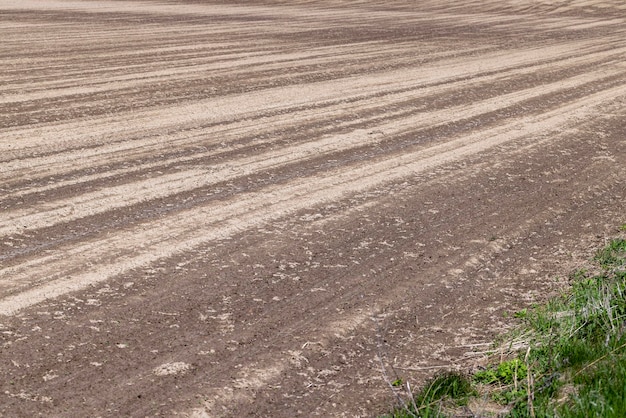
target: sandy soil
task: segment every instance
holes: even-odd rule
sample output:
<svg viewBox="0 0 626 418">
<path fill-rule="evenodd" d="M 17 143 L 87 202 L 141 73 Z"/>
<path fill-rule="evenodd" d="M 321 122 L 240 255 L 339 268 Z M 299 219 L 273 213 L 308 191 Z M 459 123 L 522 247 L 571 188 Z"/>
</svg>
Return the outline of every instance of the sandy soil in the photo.
<svg viewBox="0 0 626 418">
<path fill-rule="evenodd" d="M 0 2 L 0 340 L 0 417 L 145 416 L 371 416 L 388 410 L 396 399 L 386 380 L 401 377 L 416 387 L 439 368 L 470 368 L 482 359 L 491 339 L 509 325 L 504 315 L 545 298 L 565 285 L 564 275 L 626 222 L 626 4 L 616 0 L 347 1 L 273 2 L 24 0 Z"/>
</svg>

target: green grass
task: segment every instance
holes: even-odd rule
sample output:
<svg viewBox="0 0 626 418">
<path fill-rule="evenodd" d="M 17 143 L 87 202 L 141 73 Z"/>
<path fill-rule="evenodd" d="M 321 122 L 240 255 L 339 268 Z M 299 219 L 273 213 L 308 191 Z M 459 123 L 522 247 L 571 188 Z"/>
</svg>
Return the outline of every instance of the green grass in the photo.
<svg viewBox="0 0 626 418">
<path fill-rule="evenodd" d="M 389 417 L 436 417 L 455 416 L 462 406 L 465 415 L 491 416 L 486 411 L 470 411 L 467 405 L 472 397 L 486 399 L 501 406 L 509 417 L 626 417 L 626 239 L 615 239 L 596 253 L 593 260 L 596 265 L 591 274 L 588 270 L 580 270 L 570 276 L 571 286 L 567 292 L 545 304 L 521 311 L 513 315 L 522 322 L 517 329 L 504 338 L 503 348 L 523 339 L 525 349 L 508 354 L 506 361 L 498 362 L 469 376 L 456 373 L 448 373 L 435 377 L 414 397 L 414 401 L 392 413 Z"/>
<path fill-rule="evenodd" d="M 454 400 L 454 405 L 464 405 L 469 397 L 475 393 L 470 380 L 467 376 L 457 372 L 444 372 L 431 379 L 409 404 L 401 408 L 399 408 L 387 417 L 402 418 L 421 417 L 425 418 L 441 416 L 442 408 L 447 408 L 446 402 L 449 400 Z"/>
</svg>

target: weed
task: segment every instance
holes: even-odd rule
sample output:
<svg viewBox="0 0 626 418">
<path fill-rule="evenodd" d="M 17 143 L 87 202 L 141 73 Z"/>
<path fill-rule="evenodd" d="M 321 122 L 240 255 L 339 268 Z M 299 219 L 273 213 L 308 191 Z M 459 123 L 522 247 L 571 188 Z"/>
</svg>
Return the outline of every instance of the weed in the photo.
<svg viewBox="0 0 626 418">
<path fill-rule="evenodd" d="M 390 384 L 394 387 L 402 387 L 404 382 L 403 381 L 401 378 L 399 378 L 395 380 Z"/>
<path fill-rule="evenodd" d="M 526 309 L 522 309 L 522 310 L 515 312 L 514 315 L 515 318 L 522 319 L 526 318 L 528 314 L 528 310 Z"/>
<path fill-rule="evenodd" d="M 479 383 L 488 384 L 501 383 L 499 384 L 509 385 L 520 379 L 526 379 L 527 366 L 517 358 L 512 360 L 503 362 L 499 364 L 480 371 L 474 374 L 474 380 Z"/>
</svg>

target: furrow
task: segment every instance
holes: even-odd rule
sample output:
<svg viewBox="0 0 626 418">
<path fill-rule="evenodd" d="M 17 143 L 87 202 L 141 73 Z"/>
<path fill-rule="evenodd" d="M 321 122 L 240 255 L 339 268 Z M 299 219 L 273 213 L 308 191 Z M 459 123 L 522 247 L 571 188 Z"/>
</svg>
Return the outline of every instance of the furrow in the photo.
<svg viewBox="0 0 626 418">
<path fill-rule="evenodd" d="M 46 204 L 44 207 L 36 206 L 32 208 L 6 211 L 0 221 L 0 236 L 23 232 L 26 227 L 30 233 L 35 229 L 51 226 L 60 222 L 67 222 L 122 207 L 129 206 L 149 200 L 160 199 L 220 182 L 226 182 L 239 177 L 247 176 L 288 164 L 292 164 L 311 158 L 319 158 L 326 154 L 344 152 L 354 148 L 373 144 L 388 136 L 392 137 L 410 131 L 426 127 L 434 128 L 439 125 L 446 125 L 459 120 L 475 117 L 484 113 L 512 106 L 536 97 L 552 94 L 565 89 L 570 89 L 598 80 L 598 74 L 586 74 L 580 76 L 492 98 L 468 105 L 462 105 L 396 120 L 391 113 L 387 116 L 390 122 L 375 125 L 375 129 L 386 134 L 371 136 L 371 128 L 358 130 L 342 135 L 329 135 L 317 140 L 286 147 L 261 154 L 217 164 L 205 170 L 194 169 L 165 175 L 82 194 L 69 199 L 63 199 Z M 602 78 L 622 74 L 622 70 L 608 70 L 601 72 Z"/>
<path fill-rule="evenodd" d="M 452 141 L 408 153 L 389 159 L 336 171 L 310 179 L 297 179 L 285 184 L 237 197 L 224 204 L 199 208 L 169 216 L 165 219 L 139 225 L 92 242 L 82 244 L 0 271 L 0 283 L 6 296 L 0 302 L 0 314 L 11 315 L 28 306 L 77 290 L 154 261 L 218 240 L 294 213 L 302 209 L 344 198 L 350 194 L 367 190 L 425 172 L 438 166 L 476 154 L 496 146 L 530 137 L 537 137 L 537 142 L 548 135 L 556 136 L 563 127 L 593 115 L 599 106 L 626 95 L 626 86 L 619 86 L 599 92 L 540 116 L 525 117 L 511 126 L 499 127 L 458 138 Z"/>
<path fill-rule="evenodd" d="M 462 79 L 511 70 L 520 66 L 534 66 L 544 60 L 553 61 L 570 58 L 588 48 L 594 49 L 594 43 L 582 44 L 565 44 L 560 49 L 540 48 L 514 52 L 504 63 L 501 52 L 462 62 L 451 60 L 436 65 L 355 78 L 342 79 L 305 85 L 285 86 L 245 94 L 212 99 L 149 110 L 133 112 L 123 118 L 117 116 L 55 125 L 45 124 L 45 131 L 40 127 L 17 129 L 8 129 L 0 140 L 0 149 L 4 151 L 1 158 L 7 163 L 0 166 L 0 173 L 11 171 L 11 178 L 19 177 L 20 168 L 29 169 L 54 163 L 48 159 L 39 164 L 27 158 L 28 153 L 59 152 L 69 146 L 79 148 L 88 146 L 95 141 L 108 141 L 116 135 L 133 136 L 133 132 L 141 130 L 163 131 L 169 127 L 181 126 L 194 123 L 244 119 L 269 110 L 275 111 L 280 110 L 287 112 L 292 107 L 342 98 L 346 99 L 366 95 L 368 91 L 377 92 L 381 89 L 419 88 L 422 84 L 431 85 Z M 600 58 L 609 54 L 616 55 L 623 54 L 626 49 L 621 48 L 611 51 L 590 52 L 586 59 Z M 125 147 L 143 147 L 145 143 L 129 141 Z M 75 155 L 68 155 L 67 160 L 75 161 Z M 242 109 L 242 99 L 250 105 Z M 91 133 L 87 136 L 83 134 L 87 127 Z M 13 158 L 22 158 L 23 161 L 9 161 Z"/>
</svg>

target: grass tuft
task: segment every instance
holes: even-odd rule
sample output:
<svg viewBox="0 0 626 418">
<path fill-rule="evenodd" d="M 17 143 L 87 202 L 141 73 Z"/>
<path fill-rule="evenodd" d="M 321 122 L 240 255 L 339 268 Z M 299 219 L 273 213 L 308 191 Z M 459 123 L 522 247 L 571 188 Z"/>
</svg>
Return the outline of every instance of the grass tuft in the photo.
<svg viewBox="0 0 626 418">
<path fill-rule="evenodd" d="M 471 382 L 467 376 L 459 372 L 444 372 L 437 375 L 427 382 L 423 389 L 414 397 L 413 402 L 402 408 L 398 409 L 385 417 L 392 418 L 407 418 L 414 417 L 427 418 L 445 416 L 444 411 L 458 406 L 465 405 L 469 396 L 474 394 L 474 390 Z"/>
<path fill-rule="evenodd" d="M 609 245 L 602 249 L 597 252 L 595 259 L 597 261 L 600 263 L 601 267 L 605 268 L 618 267 L 622 265 L 626 262 L 624 256 L 626 253 L 626 240 L 622 239 L 616 239 L 611 241 Z"/>
</svg>

